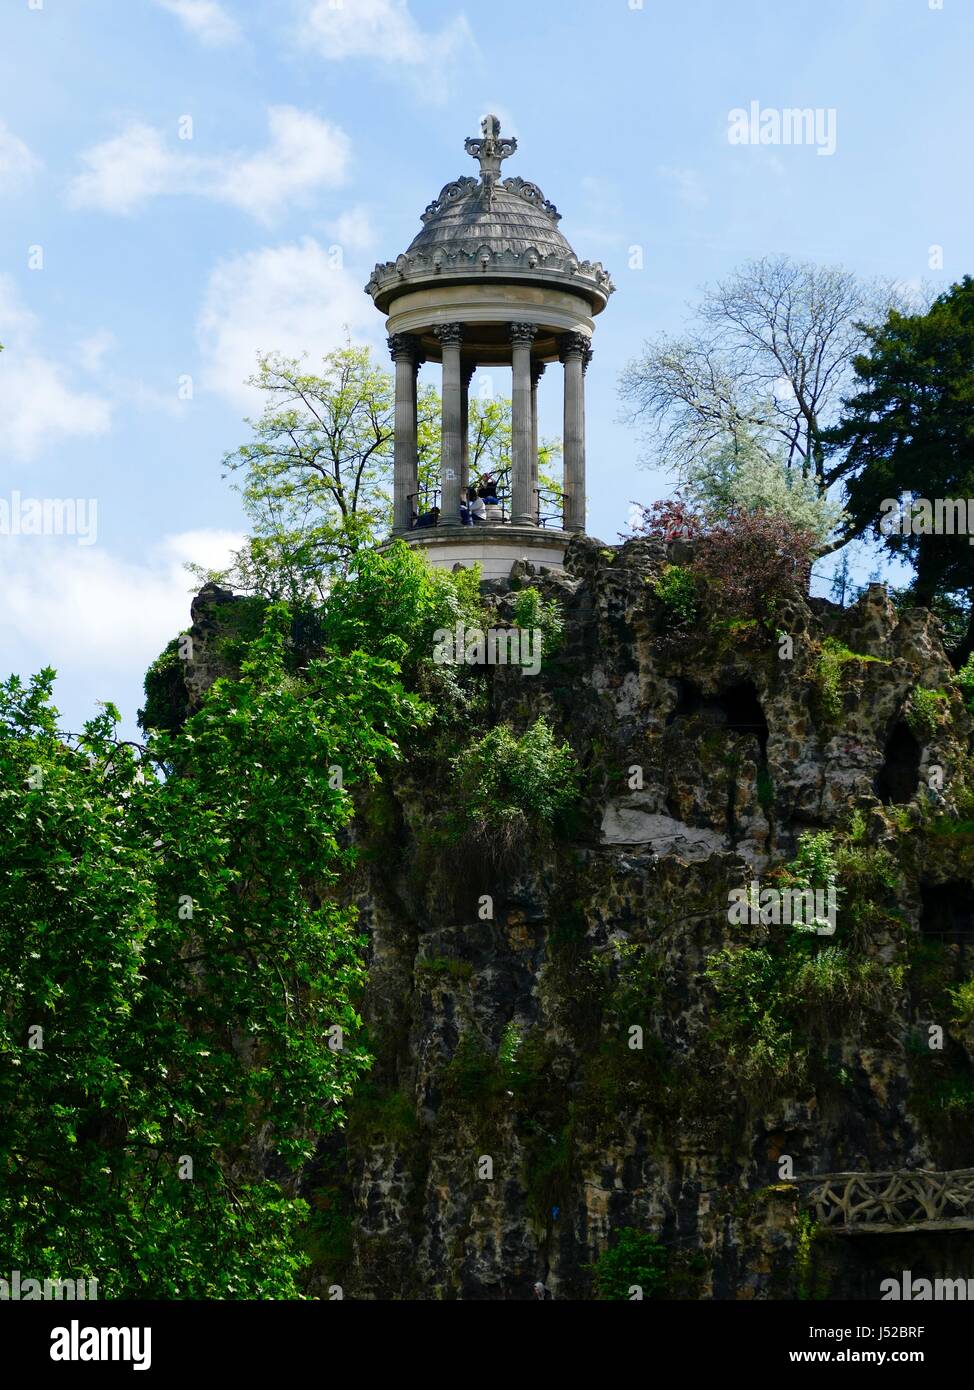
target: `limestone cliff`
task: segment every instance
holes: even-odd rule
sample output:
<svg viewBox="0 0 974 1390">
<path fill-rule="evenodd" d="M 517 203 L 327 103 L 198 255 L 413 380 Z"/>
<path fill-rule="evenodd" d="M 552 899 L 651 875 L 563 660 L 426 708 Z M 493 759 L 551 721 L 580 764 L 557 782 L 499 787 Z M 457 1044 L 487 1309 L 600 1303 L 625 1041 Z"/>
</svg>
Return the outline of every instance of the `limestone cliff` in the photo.
<svg viewBox="0 0 974 1390">
<path fill-rule="evenodd" d="M 645 539 L 610 548 L 582 537 L 572 542 L 564 574 L 534 574 L 522 565 L 489 596 L 500 624 L 510 620 L 516 590 L 528 582 L 563 608 L 563 643 L 533 678 L 505 665 L 486 669 L 488 722 L 522 728 L 542 714 L 573 748 L 583 773 L 583 798 L 569 827 L 498 848 L 448 831 L 449 765 L 472 736 L 462 718 L 448 736 L 414 751 L 362 805 L 355 827 L 361 862 L 352 890 L 370 941 L 370 981 L 363 1009 L 377 1061 L 342 1144 L 329 1146 L 305 1187 L 347 1214 L 348 1242 L 321 1257 L 316 1285 L 341 1282 L 347 1297 L 419 1299 L 527 1299 L 540 1279 L 556 1298 L 593 1298 L 593 1266 L 624 1229 L 655 1233 L 666 1250 L 661 1289 L 671 1298 L 878 1297 L 878 1278 L 902 1268 L 974 1275 L 969 1233 L 823 1237 L 807 1213 L 811 1180 L 825 1173 L 960 1169 L 970 1163 L 974 1088 L 969 1035 L 949 1014 L 949 988 L 973 973 L 974 855 L 966 777 L 972 724 L 932 617 L 923 610 L 897 612 L 880 585 L 847 610 L 820 600 L 796 602 L 769 626 L 704 612 L 693 630 L 676 631 L 653 586 L 680 548 Z M 838 931 L 820 948 L 842 951 L 835 981 L 810 967 L 787 987 L 757 979 L 747 1006 L 719 996 L 708 965 L 725 947 L 778 948 L 783 926 L 730 922 L 730 890 L 771 878 L 795 857 L 803 832 L 833 831 L 841 862 Z M 204 592 L 194 609 L 196 652 L 186 683 L 196 696 L 213 672 L 207 629 L 218 595 Z M 929 1046 L 930 1025 L 944 1028 L 943 1047 Z M 828 682 L 822 643 L 837 656 Z M 917 717 L 916 690 L 927 692 L 925 717 Z"/>
</svg>

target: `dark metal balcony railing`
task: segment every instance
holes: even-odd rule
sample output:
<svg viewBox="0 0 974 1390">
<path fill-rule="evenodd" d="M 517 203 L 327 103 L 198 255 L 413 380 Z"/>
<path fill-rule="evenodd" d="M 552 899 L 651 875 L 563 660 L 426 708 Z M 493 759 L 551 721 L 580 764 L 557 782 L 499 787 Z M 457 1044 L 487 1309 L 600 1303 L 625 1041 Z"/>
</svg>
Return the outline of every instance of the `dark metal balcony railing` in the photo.
<svg viewBox="0 0 974 1390">
<path fill-rule="evenodd" d="M 411 518 L 411 529 L 423 529 L 438 525 L 446 520 L 439 513 L 441 493 L 440 488 L 431 488 L 407 495 Z M 541 529 L 555 524 L 559 529 L 564 525 L 563 511 L 541 511 L 545 502 L 541 489 L 535 489 L 535 522 Z M 500 520 L 494 515 L 487 524 L 510 524 L 510 493 L 506 487 L 499 487 L 496 493 L 497 504 L 488 504 L 490 511 L 500 510 Z M 432 519 L 428 519 L 435 510 L 437 514 Z"/>
</svg>

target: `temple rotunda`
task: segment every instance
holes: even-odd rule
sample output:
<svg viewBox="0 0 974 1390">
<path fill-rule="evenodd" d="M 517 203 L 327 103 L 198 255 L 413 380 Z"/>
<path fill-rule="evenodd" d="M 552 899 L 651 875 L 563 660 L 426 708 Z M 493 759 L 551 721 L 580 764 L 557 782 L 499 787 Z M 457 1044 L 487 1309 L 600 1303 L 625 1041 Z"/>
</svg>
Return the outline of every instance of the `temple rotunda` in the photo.
<svg viewBox="0 0 974 1390">
<path fill-rule="evenodd" d="M 464 149 L 480 163 L 480 178 L 464 176 L 446 185 L 422 215 L 423 228 L 397 260 L 376 265 L 366 290 L 387 318 L 389 348 L 395 365 L 394 478 L 394 534 L 425 551 L 431 563 L 450 568 L 480 562 L 485 579 L 507 574 L 517 558 L 559 567 L 571 534 L 585 531 L 585 373 L 592 356 L 593 321 L 614 289 L 602 264 L 580 261 L 557 226 L 561 216 L 536 185 L 518 177 L 501 179 L 501 163 L 516 151 L 517 140 L 501 136 L 498 118 L 485 116 L 480 138 L 466 140 Z M 512 441 L 509 490 L 471 524 L 466 505 L 471 484 L 468 439 L 468 391 L 477 366 L 512 369 Z M 538 472 L 538 388 L 547 364 L 562 363 L 564 376 L 563 507 L 560 526 L 541 514 Z M 417 372 L 425 360 L 442 363 L 442 441 L 438 495 L 432 499 L 420 495 L 417 456 Z"/>
</svg>

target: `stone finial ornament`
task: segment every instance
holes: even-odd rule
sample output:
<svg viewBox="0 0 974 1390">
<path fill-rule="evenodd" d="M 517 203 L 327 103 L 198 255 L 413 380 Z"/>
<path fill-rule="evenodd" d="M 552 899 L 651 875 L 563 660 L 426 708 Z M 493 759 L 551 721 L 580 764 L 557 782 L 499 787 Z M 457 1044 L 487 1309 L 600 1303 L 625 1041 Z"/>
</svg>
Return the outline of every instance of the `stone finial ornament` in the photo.
<svg viewBox="0 0 974 1390">
<path fill-rule="evenodd" d="M 493 190 L 499 177 L 502 161 L 512 155 L 517 149 L 517 139 L 512 137 L 500 138 L 500 122 L 497 116 L 488 113 L 481 122 L 482 139 L 466 138 L 465 151 L 480 162 L 482 195 L 485 206 L 490 207 Z"/>
</svg>

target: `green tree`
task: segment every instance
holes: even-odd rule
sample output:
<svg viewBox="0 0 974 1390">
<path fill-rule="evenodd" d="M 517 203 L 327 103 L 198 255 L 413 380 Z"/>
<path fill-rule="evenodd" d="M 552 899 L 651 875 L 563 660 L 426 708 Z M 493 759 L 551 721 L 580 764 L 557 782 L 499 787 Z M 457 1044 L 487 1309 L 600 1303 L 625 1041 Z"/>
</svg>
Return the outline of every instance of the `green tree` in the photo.
<svg viewBox="0 0 974 1390">
<path fill-rule="evenodd" d="M 144 750 L 119 740 L 111 705 L 72 739 L 59 731 L 49 669 L 25 686 L 15 677 L 0 687 L 0 1219 L 7 1265 L 35 1278 L 98 1278 L 100 1297 L 296 1297 L 301 1259 L 295 1231 L 306 1212 L 288 1176 L 343 1119 L 343 1101 L 370 1060 L 359 1039 L 355 1000 L 364 979 L 363 946 L 352 911 L 334 900 L 337 878 L 352 860 L 344 835 L 351 813 L 350 787 L 375 779 L 380 764 L 397 756 L 397 740 L 426 721 L 426 709 L 403 689 L 394 663 L 361 651 L 331 652 L 297 677 L 287 668 L 288 613 L 273 607 L 237 678 L 218 680 L 196 712 L 174 732 L 152 735 Z"/>
<path fill-rule="evenodd" d="M 966 534 L 951 535 L 937 529 L 936 518 L 918 517 L 919 523 L 905 532 L 886 503 L 905 501 L 907 512 L 913 499 L 965 499 L 974 496 L 974 279 L 967 277 L 938 297 L 926 313 L 904 314 L 892 310 L 883 324 L 867 333 L 868 349 L 855 359 L 855 389 L 846 402 L 841 421 L 828 437 L 832 448 L 843 454 L 853 475 L 848 485 L 847 507 L 856 533 L 877 536 L 890 554 L 907 560 L 915 574 L 908 595 L 915 604 L 963 611 L 968 616 L 967 630 L 957 653 L 961 662 L 974 650 L 974 553 Z"/>
<path fill-rule="evenodd" d="M 863 282 L 847 270 L 774 256 L 746 263 L 724 281 L 706 289 L 684 338 L 658 337 L 625 369 L 619 386 L 632 422 L 647 427 L 652 461 L 700 484 L 710 464 L 716 468 L 715 488 L 719 491 L 722 473 L 742 454 L 760 453 L 810 482 L 822 496 L 849 471 L 844 456 L 826 448 L 827 429 L 838 420 L 843 396 L 851 381 L 853 360 L 867 342 L 863 324 L 884 318 L 897 293 L 888 285 Z"/>
<path fill-rule="evenodd" d="M 709 523 L 724 522 L 734 515 L 758 513 L 783 518 L 811 537 L 816 550 L 824 550 L 834 532 L 845 518 L 841 506 L 831 501 L 814 480 L 797 469 L 788 469 L 782 446 L 761 443 L 755 435 L 742 432 L 734 442 L 723 441 L 705 449 L 699 458 L 686 468 L 684 493 L 688 500 L 699 507 Z"/>
<path fill-rule="evenodd" d="M 628 1301 L 637 1296 L 631 1291 L 637 1287 L 643 1299 L 661 1298 L 667 1293 L 667 1248 L 651 1233 L 628 1227 L 618 1231 L 614 1244 L 603 1252 L 592 1268 L 597 1296 L 601 1301 Z"/>
<path fill-rule="evenodd" d="M 238 485 L 254 533 L 227 570 L 204 575 L 228 583 L 239 592 L 293 600 L 323 597 L 330 574 L 345 571 L 352 556 L 385 527 L 390 510 L 394 411 L 394 390 L 391 375 L 376 364 L 368 348 L 348 344 L 326 355 L 319 373 L 308 372 L 301 360 L 274 354 L 262 357 L 249 384 L 263 392 L 266 402 L 259 418 L 246 420 L 254 437 L 224 457 L 224 466 L 241 479 Z"/>
</svg>

